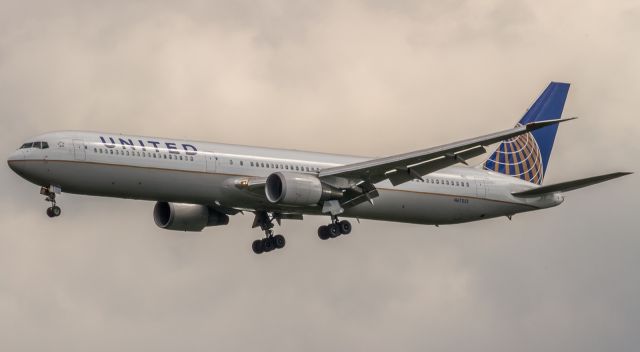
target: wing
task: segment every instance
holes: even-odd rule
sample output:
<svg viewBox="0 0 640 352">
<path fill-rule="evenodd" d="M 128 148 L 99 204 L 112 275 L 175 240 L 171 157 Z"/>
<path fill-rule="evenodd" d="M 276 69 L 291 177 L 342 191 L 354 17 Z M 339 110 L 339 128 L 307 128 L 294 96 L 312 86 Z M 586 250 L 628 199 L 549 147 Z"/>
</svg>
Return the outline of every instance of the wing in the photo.
<svg viewBox="0 0 640 352">
<path fill-rule="evenodd" d="M 324 181 L 339 188 L 354 188 L 363 183 L 372 185 L 387 179 L 394 185 L 400 184 L 458 163 L 466 163 L 465 159 L 480 155 L 485 152 L 485 146 L 536 130 L 544 127 L 575 119 L 576 118 L 558 119 L 534 122 L 522 126 L 474 138 L 417 151 L 321 170 L 318 176 Z"/>
</svg>

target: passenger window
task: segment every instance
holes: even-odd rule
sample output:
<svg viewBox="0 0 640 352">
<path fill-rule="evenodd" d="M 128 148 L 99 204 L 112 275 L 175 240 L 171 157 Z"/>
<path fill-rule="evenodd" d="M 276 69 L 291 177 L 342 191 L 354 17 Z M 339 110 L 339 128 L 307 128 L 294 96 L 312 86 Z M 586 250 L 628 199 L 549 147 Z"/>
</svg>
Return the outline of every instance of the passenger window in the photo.
<svg viewBox="0 0 640 352">
<path fill-rule="evenodd" d="M 114 155 L 113 154 L 113 150 L 110 150 L 110 154 Z"/>
<path fill-rule="evenodd" d="M 191 161 L 195 160 L 194 159 L 191 155 L 190 160 Z"/>
<path fill-rule="evenodd" d="M 299 166 L 296 165 L 295 168 L 296 171 L 299 171 Z"/>
<path fill-rule="evenodd" d="M 94 153 L 97 153 L 98 152 L 96 147 L 95 149 L 94 147 Z"/>
<path fill-rule="evenodd" d="M 126 150 L 126 155 L 129 156 L 130 155 L 128 150 L 127 152 Z"/>
<path fill-rule="evenodd" d="M 230 165 L 233 165 L 233 160 L 230 159 L 229 162 Z"/>
<path fill-rule="evenodd" d="M 436 180 L 436 184 L 439 184 L 439 180 Z"/>
<path fill-rule="evenodd" d="M 240 161 L 240 166 L 243 166 L 243 161 Z"/>
<path fill-rule="evenodd" d="M 183 160 L 182 155 L 181 157 L 180 155 L 179 160 Z"/>
</svg>

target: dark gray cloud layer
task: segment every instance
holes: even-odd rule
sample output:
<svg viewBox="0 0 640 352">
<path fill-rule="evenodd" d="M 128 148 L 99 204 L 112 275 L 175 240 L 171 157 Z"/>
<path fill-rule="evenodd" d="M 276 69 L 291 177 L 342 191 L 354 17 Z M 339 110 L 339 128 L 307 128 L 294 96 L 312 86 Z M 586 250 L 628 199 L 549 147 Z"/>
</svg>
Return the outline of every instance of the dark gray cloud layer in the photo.
<svg viewBox="0 0 640 352">
<path fill-rule="evenodd" d="M 638 171 L 640 126 L 637 116 L 640 87 L 640 6 L 634 1 L 364 1 L 342 2 L 272 1 L 21 2 L 0 0 L 0 148 L 6 156 L 28 136 L 56 129 L 90 129 L 367 155 L 384 155 L 420 148 L 511 126 L 550 79 L 573 82 L 565 113 L 582 119 L 561 127 L 547 178 L 551 182 L 621 169 Z M 0 349 L 9 351 L 214 350 L 411 350 L 632 351 L 638 347 L 640 281 L 635 269 L 640 266 L 636 217 L 640 196 L 636 175 L 571 194 L 560 208 L 503 219 L 441 228 L 363 221 L 349 238 L 321 243 L 313 233 L 323 218 L 283 224 L 289 241 L 286 250 L 266 256 L 252 256 L 248 246 L 260 233 L 250 229 L 250 217 L 234 217 L 230 226 L 189 235 L 161 231 L 152 224 L 152 203 L 63 195 L 64 216 L 53 221 L 44 216 L 44 205 L 35 188 L 3 167 L 1 171 L 0 222 Z"/>
</svg>

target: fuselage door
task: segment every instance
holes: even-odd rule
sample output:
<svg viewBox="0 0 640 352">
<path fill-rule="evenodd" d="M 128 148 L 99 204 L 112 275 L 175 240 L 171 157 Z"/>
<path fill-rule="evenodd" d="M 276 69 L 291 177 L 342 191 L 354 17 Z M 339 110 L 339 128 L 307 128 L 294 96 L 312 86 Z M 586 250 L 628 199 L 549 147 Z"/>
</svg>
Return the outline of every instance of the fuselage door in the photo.
<svg viewBox="0 0 640 352">
<path fill-rule="evenodd" d="M 85 148 L 84 141 L 79 139 L 73 139 L 74 156 L 75 160 L 86 160 L 86 152 Z"/>
<path fill-rule="evenodd" d="M 483 178 L 477 178 L 476 180 L 475 178 L 476 188 L 476 193 L 479 198 L 486 198 L 487 194 L 487 180 Z"/>
<path fill-rule="evenodd" d="M 207 153 L 205 154 L 206 164 L 206 172 L 211 173 L 215 173 L 216 171 L 217 155 L 216 155 L 212 153 Z"/>
</svg>

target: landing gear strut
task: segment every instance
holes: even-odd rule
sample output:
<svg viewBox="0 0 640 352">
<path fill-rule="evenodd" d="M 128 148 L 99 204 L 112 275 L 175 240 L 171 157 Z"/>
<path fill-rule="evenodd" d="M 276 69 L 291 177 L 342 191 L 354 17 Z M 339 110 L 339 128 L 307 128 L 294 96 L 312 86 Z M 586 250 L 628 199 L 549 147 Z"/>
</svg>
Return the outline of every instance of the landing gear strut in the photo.
<svg viewBox="0 0 640 352">
<path fill-rule="evenodd" d="M 284 236 L 279 234 L 275 235 L 272 229 L 274 226 L 273 221 L 277 219 L 265 212 L 257 212 L 253 227 L 260 227 L 265 233 L 265 238 L 256 240 L 252 243 L 252 249 L 254 253 L 259 254 L 272 251 L 272 250 L 284 248 L 286 242 Z"/>
<path fill-rule="evenodd" d="M 323 240 L 326 240 L 330 238 L 335 238 L 341 235 L 347 235 L 351 233 L 352 227 L 350 222 L 346 220 L 339 221 L 338 216 L 332 216 L 332 222 L 328 225 L 323 225 L 318 228 L 318 237 Z"/>
<path fill-rule="evenodd" d="M 50 191 L 50 189 L 46 187 L 42 187 L 39 193 L 46 196 L 45 201 L 46 201 L 51 203 L 51 207 L 47 208 L 46 213 L 50 218 L 57 217 L 61 215 L 61 209 L 60 207 L 56 205 L 56 195 L 55 191 Z"/>
</svg>

